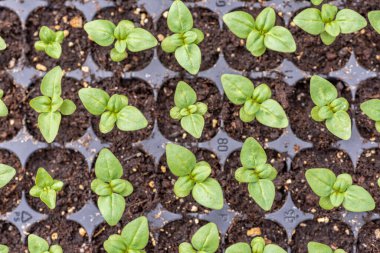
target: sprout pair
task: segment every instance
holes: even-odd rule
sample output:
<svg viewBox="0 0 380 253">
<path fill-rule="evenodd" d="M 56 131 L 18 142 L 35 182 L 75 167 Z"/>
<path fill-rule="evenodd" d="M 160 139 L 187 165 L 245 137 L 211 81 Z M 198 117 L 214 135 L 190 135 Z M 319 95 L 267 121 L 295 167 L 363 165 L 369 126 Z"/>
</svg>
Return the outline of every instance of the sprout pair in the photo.
<svg viewBox="0 0 380 253">
<path fill-rule="evenodd" d="M 28 249 L 30 253 L 63 253 L 63 250 L 61 246 L 57 245 L 55 245 L 49 246 L 48 242 L 42 238 L 33 234 L 30 234 L 28 237 Z"/>
<path fill-rule="evenodd" d="M 269 243 L 271 244 L 266 244 L 265 239 L 261 237 L 257 237 L 253 238 L 250 244 L 246 243 L 237 243 L 230 246 L 226 249 L 226 253 L 285 253 L 288 251 L 286 251 L 277 245 L 275 244 Z"/>
<path fill-rule="evenodd" d="M 39 32 L 39 36 L 40 40 L 36 42 L 35 42 L 34 46 L 37 51 L 43 51 L 49 56 L 55 59 L 59 59 L 62 53 L 62 49 L 61 45 L 63 41 L 65 36 L 63 31 L 59 31 L 55 32 L 46 26 L 42 26 Z"/>
</svg>

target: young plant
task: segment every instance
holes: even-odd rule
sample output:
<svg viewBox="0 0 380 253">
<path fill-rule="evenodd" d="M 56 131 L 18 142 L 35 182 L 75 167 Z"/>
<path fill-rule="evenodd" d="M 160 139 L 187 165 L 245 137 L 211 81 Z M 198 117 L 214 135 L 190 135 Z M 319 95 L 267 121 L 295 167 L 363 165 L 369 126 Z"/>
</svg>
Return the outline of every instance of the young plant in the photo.
<svg viewBox="0 0 380 253">
<path fill-rule="evenodd" d="M 33 197 L 40 198 L 41 201 L 46 204 L 48 208 L 53 209 L 56 207 L 56 202 L 57 192 L 61 191 L 64 185 L 62 181 L 56 180 L 51 177 L 47 171 L 43 168 L 39 168 L 36 175 L 35 182 L 35 186 L 34 186 L 30 189 L 29 194 Z"/>
<path fill-rule="evenodd" d="M 343 9 L 338 11 L 338 9 L 336 6 L 329 4 L 323 4 L 321 10 L 314 8 L 308 8 L 300 12 L 293 20 L 296 25 L 306 32 L 312 35 L 319 35 L 322 41 L 326 45 L 331 45 L 336 39 L 340 34 L 348 34 L 353 33 L 367 26 L 367 22 L 365 18 L 358 13 L 350 9 Z"/>
<path fill-rule="evenodd" d="M 0 51 L 5 50 L 7 46 L 6 43 L 2 37 L 0 35 Z"/>
<path fill-rule="evenodd" d="M 168 12 L 167 23 L 170 31 L 174 33 L 174 34 L 165 38 L 162 42 L 161 46 L 163 51 L 167 53 L 174 53 L 177 61 L 185 70 L 194 75 L 198 73 L 201 65 L 201 51 L 198 45 L 204 40 L 204 35 L 202 31 L 196 28 L 193 28 L 193 18 L 191 12 L 181 0 L 175 0 L 172 4 Z"/>
<path fill-rule="evenodd" d="M 50 57 L 55 59 L 59 59 L 61 55 L 62 51 L 61 45 L 64 39 L 64 33 L 63 31 L 59 31 L 55 32 L 46 26 L 42 26 L 39 32 L 39 36 L 40 40 L 35 42 L 34 46 L 37 51 L 43 51 Z"/>
<path fill-rule="evenodd" d="M 16 174 L 16 170 L 12 167 L 4 164 L 0 164 L 0 189 L 2 188 L 12 180 Z"/>
<path fill-rule="evenodd" d="M 181 243 L 179 246 L 179 253 L 192 253 L 196 252 L 209 253 L 214 253 L 218 250 L 220 241 L 218 228 L 217 228 L 216 224 L 210 222 L 199 229 L 197 231 L 192 237 L 191 239 L 191 243 L 185 242 Z"/>
<path fill-rule="evenodd" d="M 311 0 L 312 4 L 315 5 L 319 5 L 324 1 L 322 0 Z"/>
<path fill-rule="evenodd" d="M 316 106 L 311 110 L 311 116 L 314 121 L 321 122 L 325 121 L 325 125 L 330 132 L 336 136 L 344 140 L 350 139 L 351 135 L 351 118 L 347 112 L 349 108 L 349 103 L 345 98 L 341 97 L 337 98 L 338 94 L 336 87 L 327 80 L 318 76 L 314 75 L 311 79 L 310 84 L 310 92 L 311 98 L 313 102 Z"/>
<path fill-rule="evenodd" d="M 266 51 L 268 49 L 279 52 L 287 53 L 296 52 L 296 44 L 290 31 L 284 27 L 280 26 L 275 26 L 276 18 L 276 14 L 273 8 L 267 7 L 257 16 L 256 21 L 253 16 L 246 12 L 242 11 L 235 11 L 224 15 L 223 20 L 233 34 L 242 39 L 246 39 L 246 47 L 250 53 L 256 57 L 262 56 Z"/>
<path fill-rule="evenodd" d="M 367 101 L 362 103 L 361 103 L 360 107 L 364 114 L 368 116 L 371 120 L 375 121 L 375 126 L 377 131 L 380 133 L 380 99 L 371 99 Z"/>
<path fill-rule="evenodd" d="M 28 237 L 28 249 L 30 253 L 63 253 L 63 249 L 59 245 L 55 245 L 49 246 L 48 242 L 42 238 L 33 234 L 30 234 Z"/>
<path fill-rule="evenodd" d="M 275 244 L 268 244 L 266 245 L 264 238 L 260 237 L 255 237 L 251 242 L 251 246 L 247 243 L 237 243 L 232 245 L 227 248 L 225 253 L 285 253 L 288 251 L 286 251 L 277 245 Z"/>
<path fill-rule="evenodd" d="M 100 212 L 106 221 L 110 226 L 115 226 L 120 220 L 124 212 L 126 204 L 124 198 L 130 195 L 133 191 L 133 187 L 130 182 L 121 178 L 123 174 L 123 169 L 121 164 L 111 151 L 105 148 L 101 150 L 95 164 L 95 171 L 96 179 L 92 180 L 91 187 L 92 191 L 98 195 L 99 197 L 97 202 Z"/>
<path fill-rule="evenodd" d="M 141 28 L 135 27 L 134 23 L 128 20 L 123 20 L 118 23 L 116 27 L 111 21 L 105 20 L 95 20 L 85 24 L 84 27 L 85 30 L 89 36 L 89 38 L 99 45 L 104 47 L 111 46 L 115 41 L 114 47 L 110 53 L 111 60 L 115 62 L 120 62 L 128 57 L 127 49 L 132 53 L 143 51 L 155 47 L 158 43 L 155 37 L 151 33 L 146 30 Z"/>
<path fill-rule="evenodd" d="M 315 194 L 320 197 L 319 205 L 326 210 L 331 210 L 342 205 L 347 211 L 356 212 L 372 211 L 375 207 L 375 202 L 371 195 L 362 187 L 355 185 L 353 185 L 352 178 L 349 174 L 341 174 L 336 177 L 334 173 L 330 170 L 325 168 L 315 168 L 313 169 L 308 169 L 305 174 L 308 183 Z"/>
<path fill-rule="evenodd" d="M 148 221 L 146 217 L 142 216 L 132 221 L 125 226 L 122 231 L 120 235 L 116 234 L 109 237 L 103 244 L 104 248 L 107 253 L 120 253 L 124 252 L 137 253 L 144 253 L 147 245 L 149 241 L 149 230 Z"/>
<path fill-rule="evenodd" d="M 72 114 L 76 111 L 76 106 L 71 100 L 67 99 L 62 99 L 61 96 L 62 91 L 61 88 L 61 82 L 63 74 L 62 70 L 59 66 L 55 67 L 46 74 L 42 80 L 40 88 L 42 95 L 32 99 L 30 102 L 30 106 L 39 114 L 38 119 L 38 127 L 46 142 L 51 143 L 53 142 L 58 133 L 62 116 L 63 115 L 67 116 Z"/>
<path fill-rule="evenodd" d="M 5 245 L 0 244 L 0 253 L 9 253 L 9 247 Z"/>
<path fill-rule="evenodd" d="M 122 131 L 135 131 L 147 127 L 148 123 L 145 117 L 136 107 L 128 105 L 128 100 L 127 96 L 115 94 L 110 97 L 105 91 L 97 88 L 82 88 L 79 92 L 79 96 L 85 108 L 93 115 L 97 116 L 101 115 L 99 126 L 100 131 L 103 133 L 108 133 L 113 130 L 115 125 Z"/>
<path fill-rule="evenodd" d="M 309 242 L 307 246 L 308 248 L 308 253 L 345 253 L 347 252 L 342 249 L 338 249 L 334 250 L 327 245 L 321 243 L 315 242 Z"/>
<path fill-rule="evenodd" d="M 368 14 L 368 18 L 370 22 L 370 23 L 372 26 L 376 31 L 376 32 L 380 34 L 380 10 L 375 10 L 377 11 L 370 11 Z"/>
<path fill-rule="evenodd" d="M 5 117 L 7 116 L 9 112 L 8 109 L 6 105 L 2 99 L 4 95 L 4 92 L 1 88 L 0 91 L 0 117 Z"/>
<path fill-rule="evenodd" d="M 170 117 L 176 120 L 180 120 L 182 128 L 191 135 L 196 138 L 200 138 L 204 127 L 204 119 L 203 115 L 207 112 L 207 105 L 201 102 L 197 102 L 197 96 L 195 92 L 186 82 L 180 81 L 177 86 L 174 97 L 175 106 L 170 111 Z"/>
<path fill-rule="evenodd" d="M 197 162 L 194 154 L 189 150 L 181 146 L 170 143 L 166 145 L 166 156 L 168 165 L 170 170 L 175 176 L 179 177 L 174 186 L 174 192 L 177 197 L 181 198 L 186 197 L 191 193 L 195 201 L 204 207 L 218 210 L 223 208 L 223 194 L 222 189 L 218 181 L 210 177 L 211 171 L 211 167 L 207 162 L 203 161 Z"/>
<path fill-rule="evenodd" d="M 280 104 L 276 100 L 271 99 L 272 93 L 269 86 L 263 83 L 256 87 L 254 87 L 252 81 L 245 77 L 239 75 L 223 74 L 221 80 L 225 94 L 232 103 L 236 105 L 243 105 L 239 112 L 240 119 L 244 122 L 251 122 L 255 120 L 255 118 L 263 125 L 274 128 L 284 128 L 288 126 L 288 119 L 284 110 Z"/>
</svg>

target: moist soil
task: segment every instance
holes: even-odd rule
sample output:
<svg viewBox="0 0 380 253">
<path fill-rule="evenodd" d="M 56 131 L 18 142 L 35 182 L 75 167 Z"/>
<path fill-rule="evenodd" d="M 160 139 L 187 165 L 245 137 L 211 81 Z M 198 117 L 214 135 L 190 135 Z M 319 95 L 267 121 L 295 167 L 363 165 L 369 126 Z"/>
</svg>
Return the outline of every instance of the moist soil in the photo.
<svg viewBox="0 0 380 253">
<path fill-rule="evenodd" d="M 20 20 L 17 14 L 9 9 L 1 7 L 0 10 L 0 35 L 5 41 L 7 46 L 6 50 L 0 52 L 0 69 L 10 69 L 16 66 L 18 59 L 21 57 L 24 46 L 24 39 L 22 31 L 22 25 Z"/>
<path fill-rule="evenodd" d="M 230 67 L 240 71 L 256 71 L 258 72 L 273 69 L 279 66 L 282 62 L 286 54 L 284 54 L 267 49 L 264 55 L 257 57 L 253 56 L 246 48 L 246 39 L 241 39 L 232 33 L 224 23 L 223 25 L 223 39 L 222 43 L 223 47 L 223 54 L 226 61 Z M 255 17 L 264 9 L 250 8 L 246 7 L 233 10 L 234 11 L 244 11 L 249 13 Z M 284 20 L 276 14 L 276 25 L 284 26 Z"/>
<path fill-rule="evenodd" d="M 167 138 L 172 141 L 185 142 L 189 142 L 206 141 L 212 139 L 218 132 L 220 124 L 219 116 L 222 109 L 222 98 L 218 89 L 214 83 L 208 79 L 202 78 L 188 79 L 174 78 L 166 81 L 160 89 L 158 93 L 157 109 L 159 114 L 157 115 L 158 125 L 161 133 Z M 181 124 L 179 120 L 175 120 L 170 117 L 170 109 L 174 107 L 174 98 L 175 90 L 179 81 L 184 81 L 190 85 L 195 91 L 197 95 L 197 102 L 202 102 L 208 105 L 208 112 L 204 115 L 205 121 L 205 125 L 200 140 L 193 137 L 188 133 L 182 129 Z"/>
<path fill-rule="evenodd" d="M 137 107 L 144 115 L 148 122 L 148 126 L 145 128 L 137 131 L 125 132 L 118 129 L 116 125 L 112 131 L 106 134 L 101 133 L 99 129 L 100 116 L 93 116 L 91 122 L 96 135 L 104 142 L 121 143 L 134 143 L 145 139 L 149 137 L 153 129 L 154 124 L 155 102 L 153 91 L 152 87 L 144 81 L 136 78 L 130 79 L 120 79 L 115 77 L 111 77 L 99 81 L 93 84 L 93 87 L 100 88 L 107 92 L 111 96 L 115 94 L 125 95 L 128 97 L 129 105 Z"/>
<path fill-rule="evenodd" d="M 256 120 L 252 122 L 248 123 L 242 122 L 239 116 L 239 111 L 242 105 L 235 105 L 230 102 L 226 96 L 224 96 L 224 100 L 222 112 L 222 116 L 224 123 L 224 129 L 230 137 L 234 139 L 239 141 L 243 141 L 249 137 L 253 137 L 257 140 L 262 143 L 272 141 L 279 138 L 285 130 L 282 129 L 271 128 L 263 125 Z M 272 98 L 281 104 L 285 111 L 289 106 L 288 97 L 291 91 L 291 89 L 286 83 L 279 79 L 265 78 L 252 80 L 255 87 L 263 83 L 267 84 L 271 89 L 272 93 Z"/>
<path fill-rule="evenodd" d="M 310 220 L 300 223 L 296 229 L 293 235 L 291 243 L 291 247 L 292 253 L 307 253 L 307 242 L 313 241 L 325 244 L 330 246 L 333 250 L 340 248 L 344 250 L 348 253 L 353 253 L 353 248 L 355 240 L 354 236 L 349 226 L 341 221 L 335 220 L 330 220 L 327 218 L 323 218 L 316 220 Z"/>
<path fill-rule="evenodd" d="M 265 211 L 259 207 L 249 195 L 248 188 L 248 184 L 244 183 L 239 183 L 235 178 L 235 171 L 242 166 L 240 160 L 240 150 L 232 153 L 227 159 L 223 171 L 218 172 L 217 179 L 221 183 L 226 201 L 230 207 L 230 208 L 251 218 L 256 219 L 265 216 Z M 277 178 L 274 181 L 276 189 L 276 193 L 272 209 L 268 212 L 273 212 L 281 208 L 285 202 L 287 194 L 285 187 L 284 187 L 287 175 L 286 154 L 277 152 L 273 150 L 266 150 L 268 161 L 278 172 Z"/>
<path fill-rule="evenodd" d="M 198 7 L 189 8 L 193 16 L 194 24 L 194 28 L 197 28 L 203 31 L 204 35 L 204 40 L 198 45 L 201 49 L 202 59 L 200 71 L 203 71 L 212 68 L 218 60 L 220 51 L 221 34 L 220 29 L 219 19 L 218 15 L 210 10 L 204 8 Z M 165 53 L 159 45 L 157 48 L 157 52 L 159 59 L 163 65 L 173 71 L 178 72 L 185 72 L 185 70 L 178 64 L 176 59 L 174 53 Z M 168 29 L 167 22 L 167 10 L 161 16 L 157 23 L 157 38 L 161 43 L 165 37 L 174 34 Z"/>
<path fill-rule="evenodd" d="M 298 81 L 295 86 L 291 87 L 292 91 L 288 99 L 290 105 L 287 109 L 287 113 L 291 127 L 296 136 L 305 141 L 312 142 L 317 148 L 327 148 L 340 139 L 328 131 L 324 122 L 317 122 L 312 119 L 310 115 L 311 110 L 315 106 L 310 95 L 310 79 L 303 79 Z M 334 79 L 328 80 L 337 87 L 338 97 L 345 97 L 351 105 L 352 99 L 350 89 L 341 81 Z M 349 109 L 348 113 L 351 114 Z"/>
<path fill-rule="evenodd" d="M 177 177 L 172 174 L 167 164 L 166 157 L 167 156 L 163 155 L 160 160 L 159 165 L 159 169 L 157 177 L 159 181 L 159 191 L 160 200 L 161 204 L 168 210 L 175 213 L 197 213 L 210 212 L 210 210 L 202 206 L 196 202 L 193 198 L 191 194 L 184 198 L 177 198 L 173 190 Z M 195 155 L 197 159 L 197 162 L 204 161 L 208 162 L 212 168 L 212 172 L 210 177 L 215 178 L 217 174 L 221 171 L 221 167 L 218 159 L 216 155 L 210 151 L 203 149 L 196 150 L 191 150 Z"/>
<path fill-rule="evenodd" d="M 380 220 L 375 220 L 377 221 L 372 221 L 366 224 L 362 227 L 358 236 L 358 242 L 357 246 L 358 252 L 363 253 L 373 253 L 380 252 Z"/>
<path fill-rule="evenodd" d="M 51 214 L 65 216 L 77 212 L 87 203 L 90 198 L 90 184 L 91 182 L 90 175 L 86 161 L 82 154 L 76 151 L 70 149 L 54 148 L 50 148 L 46 149 L 42 149 L 35 152 L 28 158 L 26 165 L 26 172 L 24 182 L 24 188 L 28 204 L 37 211 L 46 214 Z M 38 198 L 31 197 L 28 192 L 34 185 L 36 172 L 40 167 L 44 168 L 55 179 L 63 181 L 64 185 L 63 189 L 57 193 L 57 202 L 55 210 L 51 210 Z"/>
<path fill-rule="evenodd" d="M 84 87 L 84 83 L 75 79 L 66 77 L 62 79 L 62 98 L 72 100 L 76 104 L 77 108 L 75 112 L 71 115 L 67 116 L 62 115 L 62 117 L 58 134 L 55 139 L 55 142 L 61 143 L 65 143 L 76 140 L 83 136 L 90 124 L 90 114 L 86 110 L 80 100 L 78 94 L 79 90 Z M 42 135 L 38 127 L 38 113 L 29 106 L 25 109 L 26 111 L 26 120 L 25 120 L 28 131 L 34 138 L 40 141 L 45 142 L 45 140 Z M 39 79 L 30 86 L 28 90 L 28 95 L 29 103 L 31 99 L 41 95 L 40 87 L 42 79 Z"/>
<path fill-rule="evenodd" d="M 144 69 L 153 59 L 154 51 L 155 50 L 151 49 L 136 53 L 133 53 L 127 50 L 128 58 L 120 62 L 113 62 L 110 57 L 110 53 L 113 47 L 113 45 L 106 47 L 102 47 L 94 43 L 91 43 L 91 50 L 93 58 L 96 64 L 102 69 L 115 72 L 119 74 L 129 71 L 135 71 Z M 140 27 L 153 33 L 154 29 L 154 25 L 152 19 L 144 9 L 144 8 L 139 7 L 134 3 L 126 3 L 116 7 L 108 7 L 100 10 L 95 16 L 93 20 L 100 19 L 104 19 L 112 21 L 116 25 L 122 20 L 129 20 L 135 23 L 136 27 Z"/>
<path fill-rule="evenodd" d="M 26 248 L 23 244 L 20 233 L 16 227 L 10 223 L 4 221 L 0 221 L 0 244 L 9 246 L 8 247 L 10 252 L 26 252 Z"/>
<path fill-rule="evenodd" d="M 46 71 L 58 65 L 67 71 L 71 71 L 81 67 L 86 60 L 89 50 L 89 42 L 87 38 L 87 35 L 83 28 L 84 24 L 87 22 L 83 14 L 75 8 L 62 5 L 59 6 L 49 5 L 50 6 L 37 8 L 29 16 L 26 21 L 26 38 L 28 46 L 26 56 L 29 62 L 28 64 L 42 71 Z M 40 27 L 44 25 L 55 31 L 63 31 L 67 34 L 64 39 L 61 45 L 62 49 L 62 54 L 60 59 L 54 59 L 48 56 L 44 51 L 38 53 L 34 48 L 34 43 L 39 40 L 39 35 L 38 37 Z"/>
</svg>

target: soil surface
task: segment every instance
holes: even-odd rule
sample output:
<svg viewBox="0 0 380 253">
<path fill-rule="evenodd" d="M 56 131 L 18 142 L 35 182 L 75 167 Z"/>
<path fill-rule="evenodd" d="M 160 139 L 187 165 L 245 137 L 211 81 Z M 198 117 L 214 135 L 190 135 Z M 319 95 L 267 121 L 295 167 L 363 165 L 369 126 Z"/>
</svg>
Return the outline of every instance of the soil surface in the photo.
<svg viewBox="0 0 380 253">
<path fill-rule="evenodd" d="M 157 109 L 159 114 L 157 115 L 158 127 L 165 137 L 172 141 L 187 142 L 206 141 L 212 139 L 218 132 L 220 124 L 219 116 L 222 109 L 222 97 L 218 89 L 214 83 L 208 79 L 202 78 L 188 79 L 174 78 L 166 81 L 160 89 L 158 93 Z M 175 90 L 179 81 L 184 81 L 190 85 L 195 91 L 197 95 L 197 102 L 202 102 L 208 105 L 208 112 L 204 115 L 205 121 L 205 125 L 200 139 L 198 140 L 182 129 L 181 124 L 179 120 L 175 120 L 170 117 L 170 109 L 174 107 L 174 98 Z"/>
<path fill-rule="evenodd" d="M 365 253 L 373 253 L 380 252 L 380 220 L 375 220 L 377 221 L 372 221 L 368 223 L 362 227 L 358 236 L 358 242 L 357 246 L 358 252 Z"/>
<path fill-rule="evenodd" d="M 42 213 L 66 216 L 68 214 L 74 213 L 80 210 L 87 202 L 90 198 L 90 175 L 86 161 L 82 154 L 76 151 L 70 149 L 54 148 L 50 148 L 48 149 L 42 149 L 35 152 L 30 156 L 26 164 L 26 171 L 24 183 L 24 188 L 27 200 L 31 207 Z M 64 185 L 63 189 L 58 192 L 56 208 L 51 210 L 38 198 L 31 197 L 28 192 L 34 184 L 37 171 L 40 167 L 44 168 L 55 179 L 62 181 Z"/>
<path fill-rule="evenodd" d="M 20 233 L 16 227 L 10 223 L 4 221 L 0 221 L 0 243 L 9 247 L 9 251 L 12 252 L 24 252 L 26 249 L 22 242 Z"/>
</svg>

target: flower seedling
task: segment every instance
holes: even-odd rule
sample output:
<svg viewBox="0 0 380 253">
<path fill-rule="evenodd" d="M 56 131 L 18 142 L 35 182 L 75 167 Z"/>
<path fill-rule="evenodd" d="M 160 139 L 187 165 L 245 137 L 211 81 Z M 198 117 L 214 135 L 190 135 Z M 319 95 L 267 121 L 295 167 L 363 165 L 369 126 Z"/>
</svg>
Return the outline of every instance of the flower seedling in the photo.
<svg viewBox="0 0 380 253">
<path fill-rule="evenodd" d="M 170 111 L 170 117 L 176 120 L 180 120 L 182 128 L 196 138 L 200 138 L 204 127 L 204 115 L 207 111 L 207 105 L 201 102 L 197 102 L 197 96 L 195 92 L 186 82 L 180 81 L 177 86 L 175 91 L 174 100 L 175 106 Z"/>
<path fill-rule="evenodd" d="M 37 51 L 43 51 L 50 57 L 55 59 L 59 59 L 61 55 L 62 51 L 62 49 L 61 45 L 63 41 L 65 36 L 63 31 L 59 31 L 55 32 L 46 26 L 42 26 L 39 32 L 39 36 L 40 40 L 35 42 L 34 46 Z"/>
<path fill-rule="evenodd" d="M 36 175 L 35 184 L 30 190 L 29 193 L 32 197 L 41 198 L 39 199 L 49 207 L 47 208 L 54 209 L 56 206 L 56 202 L 57 192 L 61 191 L 64 185 L 62 181 L 56 180 L 51 177 L 47 171 L 43 168 L 39 168 Z"/>
<path fill-rule="evenodd" d="M 343 9 L 338 11 L 338 9 L 336 6 L 329 4 L 323 4 L 321 10 L 314 8 L 308 8 L 300 12 L 293 20 L 296 25 L 306 32 L 312 35 L 319 35 L 322 41 L 326 45 L 331 45 L 336 39 L 340 34 L 348 34 L 353 33 L 367 26 L 367 22 L 365 18 L 358 13 L 350 9 Z"/>
<path fill-rule="evenodd" d="M 375 202 L 371 195 L 362 187 L 355 185 L 353 185 L 352 178 L 349 174 L 341 174 L 336 177 L 334 173 L 330 170 L 325 168 L 314 168 L 306 171 L 305 175 L 308 183 L 315 194 L 320 197 L 319 205 L 326 210 L 331 210 L 342 205 L 347 211 L 356 212 L 372 211 L 375 207 Z"/>
<path fill-rule="evenodd" d="M 207 162 L 203 161 L 197 162 L 194 154 L 190 150 L 178 145 L 169 143 L 166 147 L 166 156 L 168 165 L 170 170 L 175 176 L 179 177 L 174 186 L 174 192 L 177 197 L 181 198 L 186 197 L 191 193 L 196 202 L 205 207 L 218 210 L 223 208 L 223 194 L 222 189 L 218 181 L 210 177 L 211 171 L 211 167 Z"/>
<path fill-rule="evenodd" d="M 103 133 L 108 133 L 113 130 L 116 123 L 117 128 L 123 131 L 136 131 L 144 128 L 149 124 L 145 117 L 136 107 L 128 105 L 128 100 L 127 96 L 115 94 L 110 97 L 105 91 L 97 88 L 82 88 L 79 92 L 79 96 L 86 109 L 92 114 L 96 116 L 101 115 L 99 126 L 100 131 Z"/>
<path fill-rule="evenodd" d="M 330 132 L 336 136 L 344 140 L 350 139 L 351 135 L 351 120 L 349 115 L 347 112 L 349 108 L 349 103 L 345 98 L 341 97 L 337 98 L 338 94 L 336 87 L 327 80 L 318 76 L 314 75 L 311 79 L 310 84 L 310 92 L 311 98 L 313 102 L 316 106 L 311 110 L 311 116 L 314 121 L 321 122 L 325 121 L 325 125 Z"/>
<path fill-rule="evenodd" d="M 276 100 L 271 99 L 272 93 L 268 85 L 264 84 L 254 87 L 252 81 L 245 77 L 238 75 L 224 74 L 221 78 L 224 91 L 229 100 L 236 105 L 243 105 L 240 110 L 239 114 L 240 118 L 243 122 L 251 122 L 257 119 L 260 123 L 269 127 L 278 128 L 284 128 L 288 126 L 288 119 L 284 110 L 280 104 Z"/>
<path fill-rule="evenodd" d="M 220 241 L 218 228 L 217 228 L 216 224 L 210 222 L 198 229 L 191 239 L 191 243 L 184 242 L 179 245 L 179 253 L 193 253 L 197 252 L 208 253 L 214 253 L 218 250 Z"/>
<path fill-rule="evenodd" d="M 59 245 L 55 245 L 49 246 L 48 242 L 42 238 L 33 234 L 30 234 L 28 237 L 28 249 L 30 253 L 63 253 L 63 249 Z"/>
<path fill-rule="evenodd" d="M 6 43 L 2 37 L 0 35 L 0 51 L 5 50 L 7 46 L 6 47 Z"/>
<path fill-rule="evenodd" d="M 362 103 L 360 106 L 361 109 L 364 113 L 366 115 L 372 120 L 375 121 L 375 126 L 377 131 L 380 132 L 380 99 L 371 99 L 367 101 Z"/>
<path fill-rule="evenodd" d="M 126 204 L 124 198 L 130 195 L 133 191 L 133 187 L 130 182 L 121 178 L 123 174 L 123 169 L 121 164 L 111 151 L 105 148 L 101 150 L 95 164 L 95 171 L 96 179 L 92 180 L 91 187 L 92 191 L 98 195 L 99 197 L 97 202 L 99 210 L 106 221 L 109 225 L 114 226 L 119 222 L 124 212 Z"/>
<path fill-rule="evenodd" d="M 260 237 L 255 237 L 251 242 L 251 246 L 247 243 L 237 243 L 230 246 L 226 249 L 226 253 L 285 253 L 288 251 L 286 251 L 277 245 L 275 244 L 268 244 L 266 245 L 264 238 Z"/>
<path fill-rule="evenodd" d="M 9 112 L 7 107 L 3 100 L 2 99 L 4 95 L 4 92 L 1 88 L 0 91 L 0 117 L 4 117 L 8 115 Z"/>
<path fill-rule="evenodd" d="M 4 164 L 0 164 L 0 189 L 2 188 L 12 180 L 16 174 L 16 170 L 12 167 Z"/>
<path fill-rule="evenodd" d="M 146 217 L 142 216 L 132 221 L 125 226 L 122 231 L 120 235 L 116 234 L 109 237 L 103 244 L 104 248 L 107 253 L 119 253 L 123 252 L 138 253 L 145 253 L 145 247 L 147 246 L 149 239 L 149 230 L 148 221 Z"/>
<path fill-rule="evenodd" d="M 58 133 L 62 116 L 63 115 L 67 116 L 72 114 L 76 111 L 76 106 L 71 100 L 67 99 L 62 99 L 61 96 L 62 91 L 61 88 L 61 82 L 63 74 L 62 69 L 58 66 L 51 70 L 46 74 L 42 80 L 40 88 L 42 95 L 32 99 L 30 102 L 30 106 L 39 114 L 38 119 L 38 127 L 45 140 L 49 143 L 53 142 Z"/>
<path fill-rule="evenodd" d="M 9 247 L 5 245 L 1 244 L 0 245 L 0 253 L 9 253 Z"/>
<path fill-rule="evenodd" d="M 370 11 L 368 14 L 368 18 L 370 22 L 370 23 L 375 30 L 376 32 L 380 34 L 380 10 L 375 10 L 377 11 Z"/>
<path fill-rule="evenodd" d="M 309 242 L 307 246 L 308 248 L 308 253 L 345 253 L 347 252 L 342 249 L 336 249 L 334 250 L 330 247 L 324 244 L 316 242 Z"/>
<path fill-rule="evenodd" d="M 202 31 L 196 28 L 193 28 L 194 21 L 191 12 L 181 0 L 175 0 L 170 7 L 167 18 L 167 23 L 170 31 L 174 33 L 174 34 L 165 38 L 162 42 L 161 46 L 163 51 L 167 53 L 174 53 L 176 59 L 180 66 L 190 73 L 194 75 L 198 73 L 201 65 L 201 51 L 198 45 L 204 40 L 204 35 Z"/>
<path fill-rule="evenodd" d="M 292 35 L 289 30 L 281 26 L 275 26 L 276 16 L 274 9 L 270 7 L 266 7 L 257 17 L 256 22 L 253 16 L 246 12 L 242 11 L 234 11 L 223 16 L 223 20 L 233 34 L 242 39 L 246 39 L 246 47 L 250 53 L 256 57 L 262 56 L 266 51 L 268 49 L 279 52 L 287 53 L 296 52 L 296 45 Z"/>
<path fill-rule="evenodd" d="M 106 20 L 95 20 L 85 24 L 84 27 L 85 30 L 89 36 L 89 38 L 99 45 L 104 47 L 111 46 L 115 41 L 114 47 L 110 53 L 111 60 L 115 62 L 120 62 L 128 57 L 127 49 L 131 52 L 135 53 L 149 49 L 157 46 L 158 42 L 152 34 L 146 30 L 142 28 L 135 27 L 134 23 L 128 20 L 123 20 L 118 23 L 117 26 L 110 21 Z"/>
</svg>

